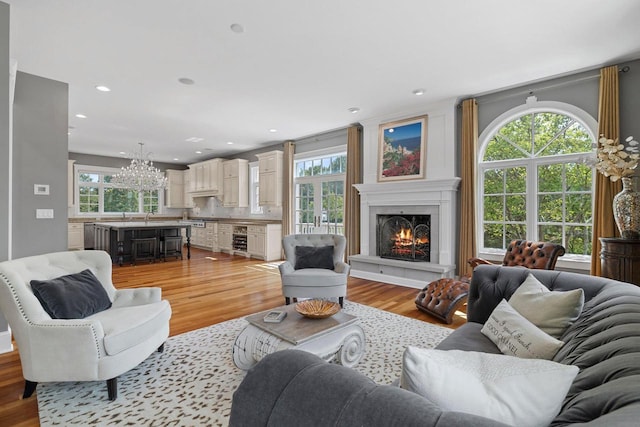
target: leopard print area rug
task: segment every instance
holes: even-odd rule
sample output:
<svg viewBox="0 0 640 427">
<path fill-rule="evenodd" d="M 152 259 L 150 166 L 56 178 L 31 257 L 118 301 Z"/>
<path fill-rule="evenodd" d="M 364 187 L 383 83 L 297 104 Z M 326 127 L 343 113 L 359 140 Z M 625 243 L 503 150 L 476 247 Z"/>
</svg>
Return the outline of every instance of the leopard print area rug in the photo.
<svg viewBox="0 0 640 427">
<path fill-rule="evenodd" d="M 83 382 L 43 383 L 38 385 L 37 396 L 41 426 L 227 426 L 230 411 L 232 395 L 244 376 L 244 372 L 235 367 L 232 358 L 232 348 L 236 337 L 247 324 L 243 317 L 169 338 L 166 343 L 164 353 L 154 353 L 136 368 L 118 377 L 118 398 L 112 402 L 107 400 L 106 382 Z M 366 335 L 365 355 L 358 365 L 354 368 L 381 384 L 390 384 L 400 375 L 402 353 L 407 345 L 432 348 L 445 338 L 453 330 L 355 303 L 345 302 L 344 311 L 358 317 Z"/>
</svg>

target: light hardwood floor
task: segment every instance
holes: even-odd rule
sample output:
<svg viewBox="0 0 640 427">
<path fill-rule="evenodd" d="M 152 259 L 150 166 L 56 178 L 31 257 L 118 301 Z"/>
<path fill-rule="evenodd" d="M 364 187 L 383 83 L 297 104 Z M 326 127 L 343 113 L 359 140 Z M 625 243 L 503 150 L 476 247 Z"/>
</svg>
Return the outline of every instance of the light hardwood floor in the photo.
<svg viewBox="0 0 640 427">
<path fill-rule="evenodd" d="M 156 286 L 163 288 L 163 297 L 170 301 L 173 313 L 170 326 L 172 336 L 284 304 L 277 266 L 279 262 L 268 263 L 242 257 L 193 249 L 191 260 L 159 262 L 134 266 L 113 266 L 113 282 L 117 288 Z M 36 396 L 25 400 L 21 399 L 24 384 L 17 349 L 12 352 L 0 355 L 0 426 L 39 426 Z M 414 301 L 419 290 L 349 277 L 348 286 L 348 300 L 428 322 L 443 324 L 434 318 L 416 309 Z M 456 327 L 465 322 L 464 313 L 459 313 L 450 327 Z"/>
</svg>

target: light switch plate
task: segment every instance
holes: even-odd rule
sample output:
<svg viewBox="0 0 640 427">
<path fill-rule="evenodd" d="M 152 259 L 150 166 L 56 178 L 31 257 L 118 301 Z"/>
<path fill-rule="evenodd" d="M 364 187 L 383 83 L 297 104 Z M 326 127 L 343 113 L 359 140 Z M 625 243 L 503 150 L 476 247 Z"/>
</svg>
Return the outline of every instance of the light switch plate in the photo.
<svg viewBox="0 0 640 427">
<path fill-rule="evenodd" d="M 50 188 L 48 184 L 34 184 L 34 194 L 37 195 L 49 195 L 49 188 Z"/>
<path fill-rule="evenodd" d="M 54 217 L 54 210 L 52 209 L 36 209 L 36 219 L 53 219 Z"/>
</svg>

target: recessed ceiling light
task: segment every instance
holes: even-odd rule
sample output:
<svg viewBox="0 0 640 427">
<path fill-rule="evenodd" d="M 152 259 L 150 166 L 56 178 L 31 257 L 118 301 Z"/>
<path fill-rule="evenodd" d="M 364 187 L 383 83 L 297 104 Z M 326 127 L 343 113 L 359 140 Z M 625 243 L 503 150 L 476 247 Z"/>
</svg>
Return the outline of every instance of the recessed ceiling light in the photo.
<svg viewBox="0 0 640 427">
<path fill-rule="evenodd" d="M 228 141 L 227 144 L 228 145 L 232 145 L 235 144 L 231 141 Z"/>
<path fill-rule="evenodd" d="M 112 90 L 108 87 L 103 85 L 98 85 L 94 87 L 99 91 L 104 92 L 109 92 Z"/>
<path fill-rule="evenodd" d="M 119 154 L 124 155 L 126 155 L 126 152 L 122 151 L 120 151 Z"/>
<path fill-rule="evenodd" d="M 83 118 L 87 118 L 87 116 L 83 114 L 78 113 L 78 114 L 75 115 L 75 117 L 85 119 Z"/>
<path fill-rule="evenodd" d="M 71 131 L 68 131 L 68 135 L 70 136 L 71 135 Z"/>
<path fill-rule="evenodd" d="M 230 28 L 233 32 L 239 34 L 244 32 L 244 28 L 241 24 L 237 23 L 235 23 L 231 25 Z"/>
<path fill-rule="evenodd" d="M 268 130 L 270 131 L 269 132 L 273 133 L 277 132 L 277 129 L 273 128 Z"/>
<path fill-rule="evenodd" d="M 416 89 L 411 92 L 415 95 L 418 96 L 424 95 L 425 91 L 424 89 Z"/>
<path fill-rule="evenodd" d="M 178 158 L 173 158 L 173 161 L 177 161 L 180 159 Z"/>
<path fill-rule="evenodd" d="M 191 138 L 187 138 L 185 141 L 189 142 L 193 142 L 195 143 L 200 142 L 204 140 L 204 138 L 196 137 L 189 137 Z"/>
<path fill-rule="evenodd" d="M 190 78 L 183 77 L 178 79 L 179 82 L 185 85 L 192 85 L 196 82 L 194 80 Z"/>
<path fill-rule="evenodd" d="M 194 152 L 197 154 L 202 154 L 202 151 L 198 151 L 200 150 Z"/>
<path fill-rule="evenodd" d="M 353 114 L 355 114 L 359 112 L 360 110 L 360 108 L 356 107 L 352 107 L 347 110 Z"/>
</svg>

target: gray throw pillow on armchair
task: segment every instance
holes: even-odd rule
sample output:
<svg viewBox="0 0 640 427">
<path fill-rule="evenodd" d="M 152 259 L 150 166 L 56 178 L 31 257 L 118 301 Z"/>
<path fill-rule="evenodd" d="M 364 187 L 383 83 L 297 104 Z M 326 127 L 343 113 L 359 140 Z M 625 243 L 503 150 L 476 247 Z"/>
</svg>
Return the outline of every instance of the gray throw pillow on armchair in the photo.
<svg viewBox="0 0 640 427">
<path fill-rule="evenodd" d="M 308 268 L 316 268 L 334 270 L 334 262 L 333 258 L 334 252 L 334 246 L 295 246 L 295 254 L 296 260 L 294 268 L 296 270 Z"/>
<path fill-rule="evenodd" d="M 36 280 L 31 280 L 30 284 L 34 294 L 46 312 L 54 319 L 80 319 L 110 308 L 112 304 L 105 289 L 94 274 L 87 268 L 82 272 L 63 276 L 46 281 Z"/>
</svg>

